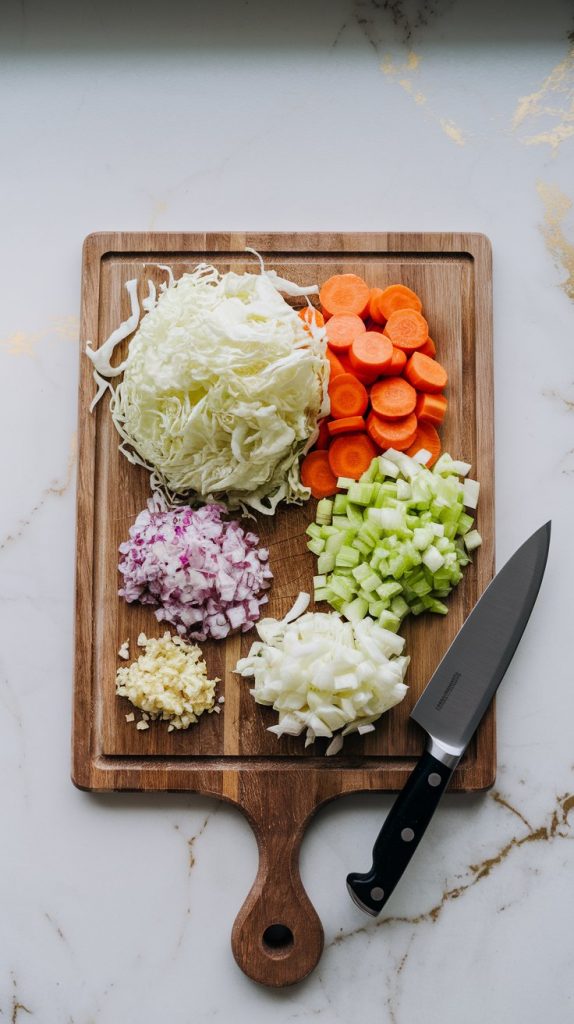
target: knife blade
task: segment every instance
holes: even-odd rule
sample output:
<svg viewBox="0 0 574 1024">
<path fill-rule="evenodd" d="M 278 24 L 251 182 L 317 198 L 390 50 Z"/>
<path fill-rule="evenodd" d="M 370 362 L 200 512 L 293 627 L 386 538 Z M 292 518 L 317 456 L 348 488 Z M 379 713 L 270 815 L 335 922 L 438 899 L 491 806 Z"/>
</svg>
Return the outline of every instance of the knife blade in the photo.
<svg viewBox="0 0 574 1024">
<path fill-rule="evenodd" d="M 369 915 L 377 916 L 402 876 L 432 817 L 456 767 L 505 674 L 526 626 L 536 600 L 545 570 L 549 546 L 551 525 L 550 521 L 535 532 L 513 555 L 489 584 L 447 651 L 409 716 L 427 731 L 426 749 L 390 810 L 373 848 L 373 866 L 366 874 L 352 873 L 347 876 L 347 887 L 354 902 Z"/>
</svg>

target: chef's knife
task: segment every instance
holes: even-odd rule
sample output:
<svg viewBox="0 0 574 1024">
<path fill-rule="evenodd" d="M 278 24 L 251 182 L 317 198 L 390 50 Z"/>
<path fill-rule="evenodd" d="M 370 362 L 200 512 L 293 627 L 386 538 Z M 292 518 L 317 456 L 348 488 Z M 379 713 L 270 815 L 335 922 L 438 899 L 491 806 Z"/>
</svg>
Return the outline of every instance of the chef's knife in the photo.
<svg viewBox="0 0 574 1024">
<path fill-rule="evenodd" d="M 406 868 L 426 829 L 456 767 L 505 674 L 527 623 L 536 600 L 546 565 L 550 538 L 550 521 L 540 528 L 520 547 L 489 584 L 443 658 L 411 713 L 411 718 L 426 730 L 428 737 L 426 749 L 392 807 L 376 840 L 373 851 L 373 866 L 367 874 L 352 873 L 347 876 L 347 886 L 354 902 L 369 915 L 376 916 L 387 901 Z"/>
</svg>

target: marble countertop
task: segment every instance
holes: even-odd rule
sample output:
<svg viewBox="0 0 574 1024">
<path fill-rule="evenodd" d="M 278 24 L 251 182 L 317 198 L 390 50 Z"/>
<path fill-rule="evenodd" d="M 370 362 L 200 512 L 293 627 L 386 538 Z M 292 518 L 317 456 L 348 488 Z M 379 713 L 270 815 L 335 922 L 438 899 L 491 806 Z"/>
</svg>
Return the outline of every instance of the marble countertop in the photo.
<svg viewBox="0 0 574 1024">
<path fill-rule="evenodd" d="M 570 4 L 358 0 L 181 4 L 55 3 L 4 3 L 0 15 L 0 107 L 2 115 L 1 270 L 4 283 L 0 329 L 2 499 L 0 507 L 0 1022 L 47 1024 L 181 1024 L 215 1020 L 254 1024 L 371 1019 L 397 1024 L 566 1021 L 572 1017 L 574 808 L 572 626 L 574 458 L 574 24 Z M 498 778 L 489 794 L 446 797 L 417 856 L 381 920 L 370 921 L 353 906 L 344 887 L 345 874 L 365 861 L 392 797 L 349 797 L 319 812 L 302 847 L 302 879 L 326 929 L 325 955 L 307 982 L 277 993 L 254 985 L 236 967 L 228 941 L 233 920 L 255 876 L 256 841 L 239 812 L 210 800 L 184 795 L 90 795 L 75 790 L 69 779 L 73 642 L 75 441 L 81 242 L 92 230 L 479 230 L 491 237 L 494 256 L 496 535 L 499 566 L 534 528 L 551 517 L 554 537 L 542 593 L 498 699 Z"/>
</svg>

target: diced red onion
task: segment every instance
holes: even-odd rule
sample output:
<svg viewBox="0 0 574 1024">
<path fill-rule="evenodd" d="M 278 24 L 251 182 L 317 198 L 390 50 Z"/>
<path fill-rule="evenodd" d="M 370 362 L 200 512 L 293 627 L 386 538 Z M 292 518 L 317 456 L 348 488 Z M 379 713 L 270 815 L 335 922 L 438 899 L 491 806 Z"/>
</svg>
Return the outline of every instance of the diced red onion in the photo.
<svg viewBox="0 0 574 1024">
<path fill-rule="evenodd" d="M 142 510 L 129 532 L 130 539 L 118 547 L 123 558 L 118 567 L 124 582 L 118 594 L 130 602 L 159 605 L 155 613 L 158 620 L 171 623 L 180 635 L 203 641 L 208 637 L 222 639 L 235 630 L 248 631 L 260 617 L 261 606 L 267 602 L 265 590 L 269 588 L 272 575 L 268 565 L 268 550 L 258 547 L 259 537 L 252 532 L 245 532 L 237 521 L 223 522 L 221 505 L 209 504 L 195 511 L 187 506 L 166 511 Z"/>
</svg>

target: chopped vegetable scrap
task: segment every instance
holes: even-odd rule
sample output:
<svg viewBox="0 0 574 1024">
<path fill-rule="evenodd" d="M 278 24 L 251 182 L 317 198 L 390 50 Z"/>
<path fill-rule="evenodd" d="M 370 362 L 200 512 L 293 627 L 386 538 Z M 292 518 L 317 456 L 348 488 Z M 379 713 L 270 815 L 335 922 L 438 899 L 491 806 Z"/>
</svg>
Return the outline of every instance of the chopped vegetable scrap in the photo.
<svg viewBox="0 0 574 1024">
<path fill-rule="evenodd" d="M 341 749 L 343 736 L 353 732 L 363 734 L 374 730 L 374 722 L 387 710 L 402 700 L 408 690 L 403 681 L 410 658 L 403 655 L 404 640 L 369 619 L 344 623 L 336 613 L 307 613 L 293 621 L 294 615 L 288 615 L 284 620 L 264 619 L 256 627 L 261 640 L 253 643 L 248 655 L 237 662 L 236 670 L 241 676 L 254 678 L 254 686 L 250 692 L 257 703 L 273 707 L 279 714 L 279 722 L 268 729 L 280 738 L 283 734 L 297 736 L 306 731 L 306 747 L 319 737 L 334 738 L 325 753 L 334 755 Z"/>
<path fill-rule="evenodd" d="M 349 434 L 366 431 L 376 453 L 391 448 L 415 454 L 423 449 L 426 453 L 426 465 L 431 468 L 441 453 L 441 442 L 436 428 L 443 422 L 448 402 L 442 392 L 447 383 L 447 373 L 435 359 L 436 347 L 429 335 L 428 322 L 422 314 L 422 302 L 416 294 L 404 285 L 394 284 L 384 289 L 368 287 L 357 275 L 343 274 L 330 277 L 321 288 L 319 296 L 326 323 L 327 353 L 330 369 L 329 389 L 330 415 L 319 422 L 320 436 L 317 447 L 328 452 L 333 473 L 357 480 L 364 468 L 363 460 L 355 459 L 354 468 L 349 461 L 343 474 L 336 469 Z M 309 483 L 313 497 L 324 498 L 326 482 L 320 487 L 315 486 L 314 474 L 305 472 L 305 463 L 312 455 L 311 451 L 303 461 L 301 473 Z M 354 452 L 356 438 L 348 443 Z M 330 455 L 337 442 L 336 456 Z M 335 484 L 329 494 L 336 494 Z M 346 439 L 340 445 L 341 435 Z"/>
<path fill-rule="evenodd" d="M 348 474 L 337 481 L 340 491 L 332 501 L 326 498 L 318 502 L 316 520 L 308 528 L 308 547 L 318 558 L 314 595 L 316 601 L 326 601 L 354 625 L 369 616 L 385 629 L 396 632 L 409 612 L 416 615 L 426 611 L 445 615 L 448 610 L 443 600 L 461 580 L 463 567 L 470 562 L 470 552 L 481 544 L 481 538 L 465 508 L 476 509 L 479 488 L 478 481 L 465 479 L 471 465 L 453 459 L 446 452 L 438 458 L 432 471 L 405 453 L 391 449 L 373 460 L 358 483 Z M 425 434 L 421 441 L 430 446 L 435 442 L 426 432 L 435 428 L 424 423 Z M 424 449 L 418 453 L 424 460 L 428 452 Z"/>
<path fill-rule="evenodd" d="M 149 720 L 161 719 L 168 722 L 168 731 L 184 729 L 197 722 L 203 712 L 219 712 L 220 708 L 215 702 L 215 687 L 218 679 L 208 680 L 207 668 L 199 647 L 188 643 L 179 637 L 173 637 L 166 631 L 162 638 L 148 638 L 141 633 L 137 643 L 145 649 L 131 665 L 118 668 L 116 675 L 116 695 L 128 698 L 133 705 L 142 711 L 142 719 L 136 723 L 137 730 L 142 731 L 149 729 Z M 127 722 L 134 722 L 135 716 L 131 713 L 125 716 Z"/>
<path fill-rule="evenodd" d="M 317 286 L 300 287 L 279 277 L 273 270 L 254 274 L 221 273 L 212 266 L 204 264 L 163 286 L 156 302 L 151 291 L 140 322 L 136 280 L 128 282 L 133 315 L 96 351 L 88 344 L 87 354 L 93 363 L 100 397 L 109 385 L 111 415 L 122 440 L 120 450 L 131 461 L 152 471 L 152 490 L 161 491 L 172 501 L 180 495 L 194 502 L 223 501 L 230 509 L 247 508 L 271 515 L 280 500 L 296 502 L 310 497 L 299 476 L 299 461 L 317 437 L 317 422 L 328 410 L 327 386 L 329 366 L 321 314 L 315 315 L 310 305 L 298 315 L 281 293 L 299 296 L 318 292 Z M 109 362 L 116 345 L 135 329 L 125 360 L 115 369 Z M 122 380 L 113 388 L 102 378 L 115 376 L 123 372 Z"/>
<path fill-rule="evenodd" d="M 156 619 L 172 624 L 180 635 L 199 640 L 223 638 L 237 630 L 248 631 L 259 618 L 261 606 L 269 600 L 264 592 L 269 588 L 272 573 L 268 565 L 268 550 L 258 547 L 259 539 L 256 534 L 244 531 L 238 522 L 222 522 L 222 507 L 215 505 L 207 505 L 198 510 L 183 507 L 166 511 L 154 511 L 152 507 L 141 512 L 129 532 L 131 538 L 120 545 L 121 560 L 119 570 L 123 577 L 123 586 L 118 593 L 128 601 L 159 606 L 155 612 Z"/>
</svg>

